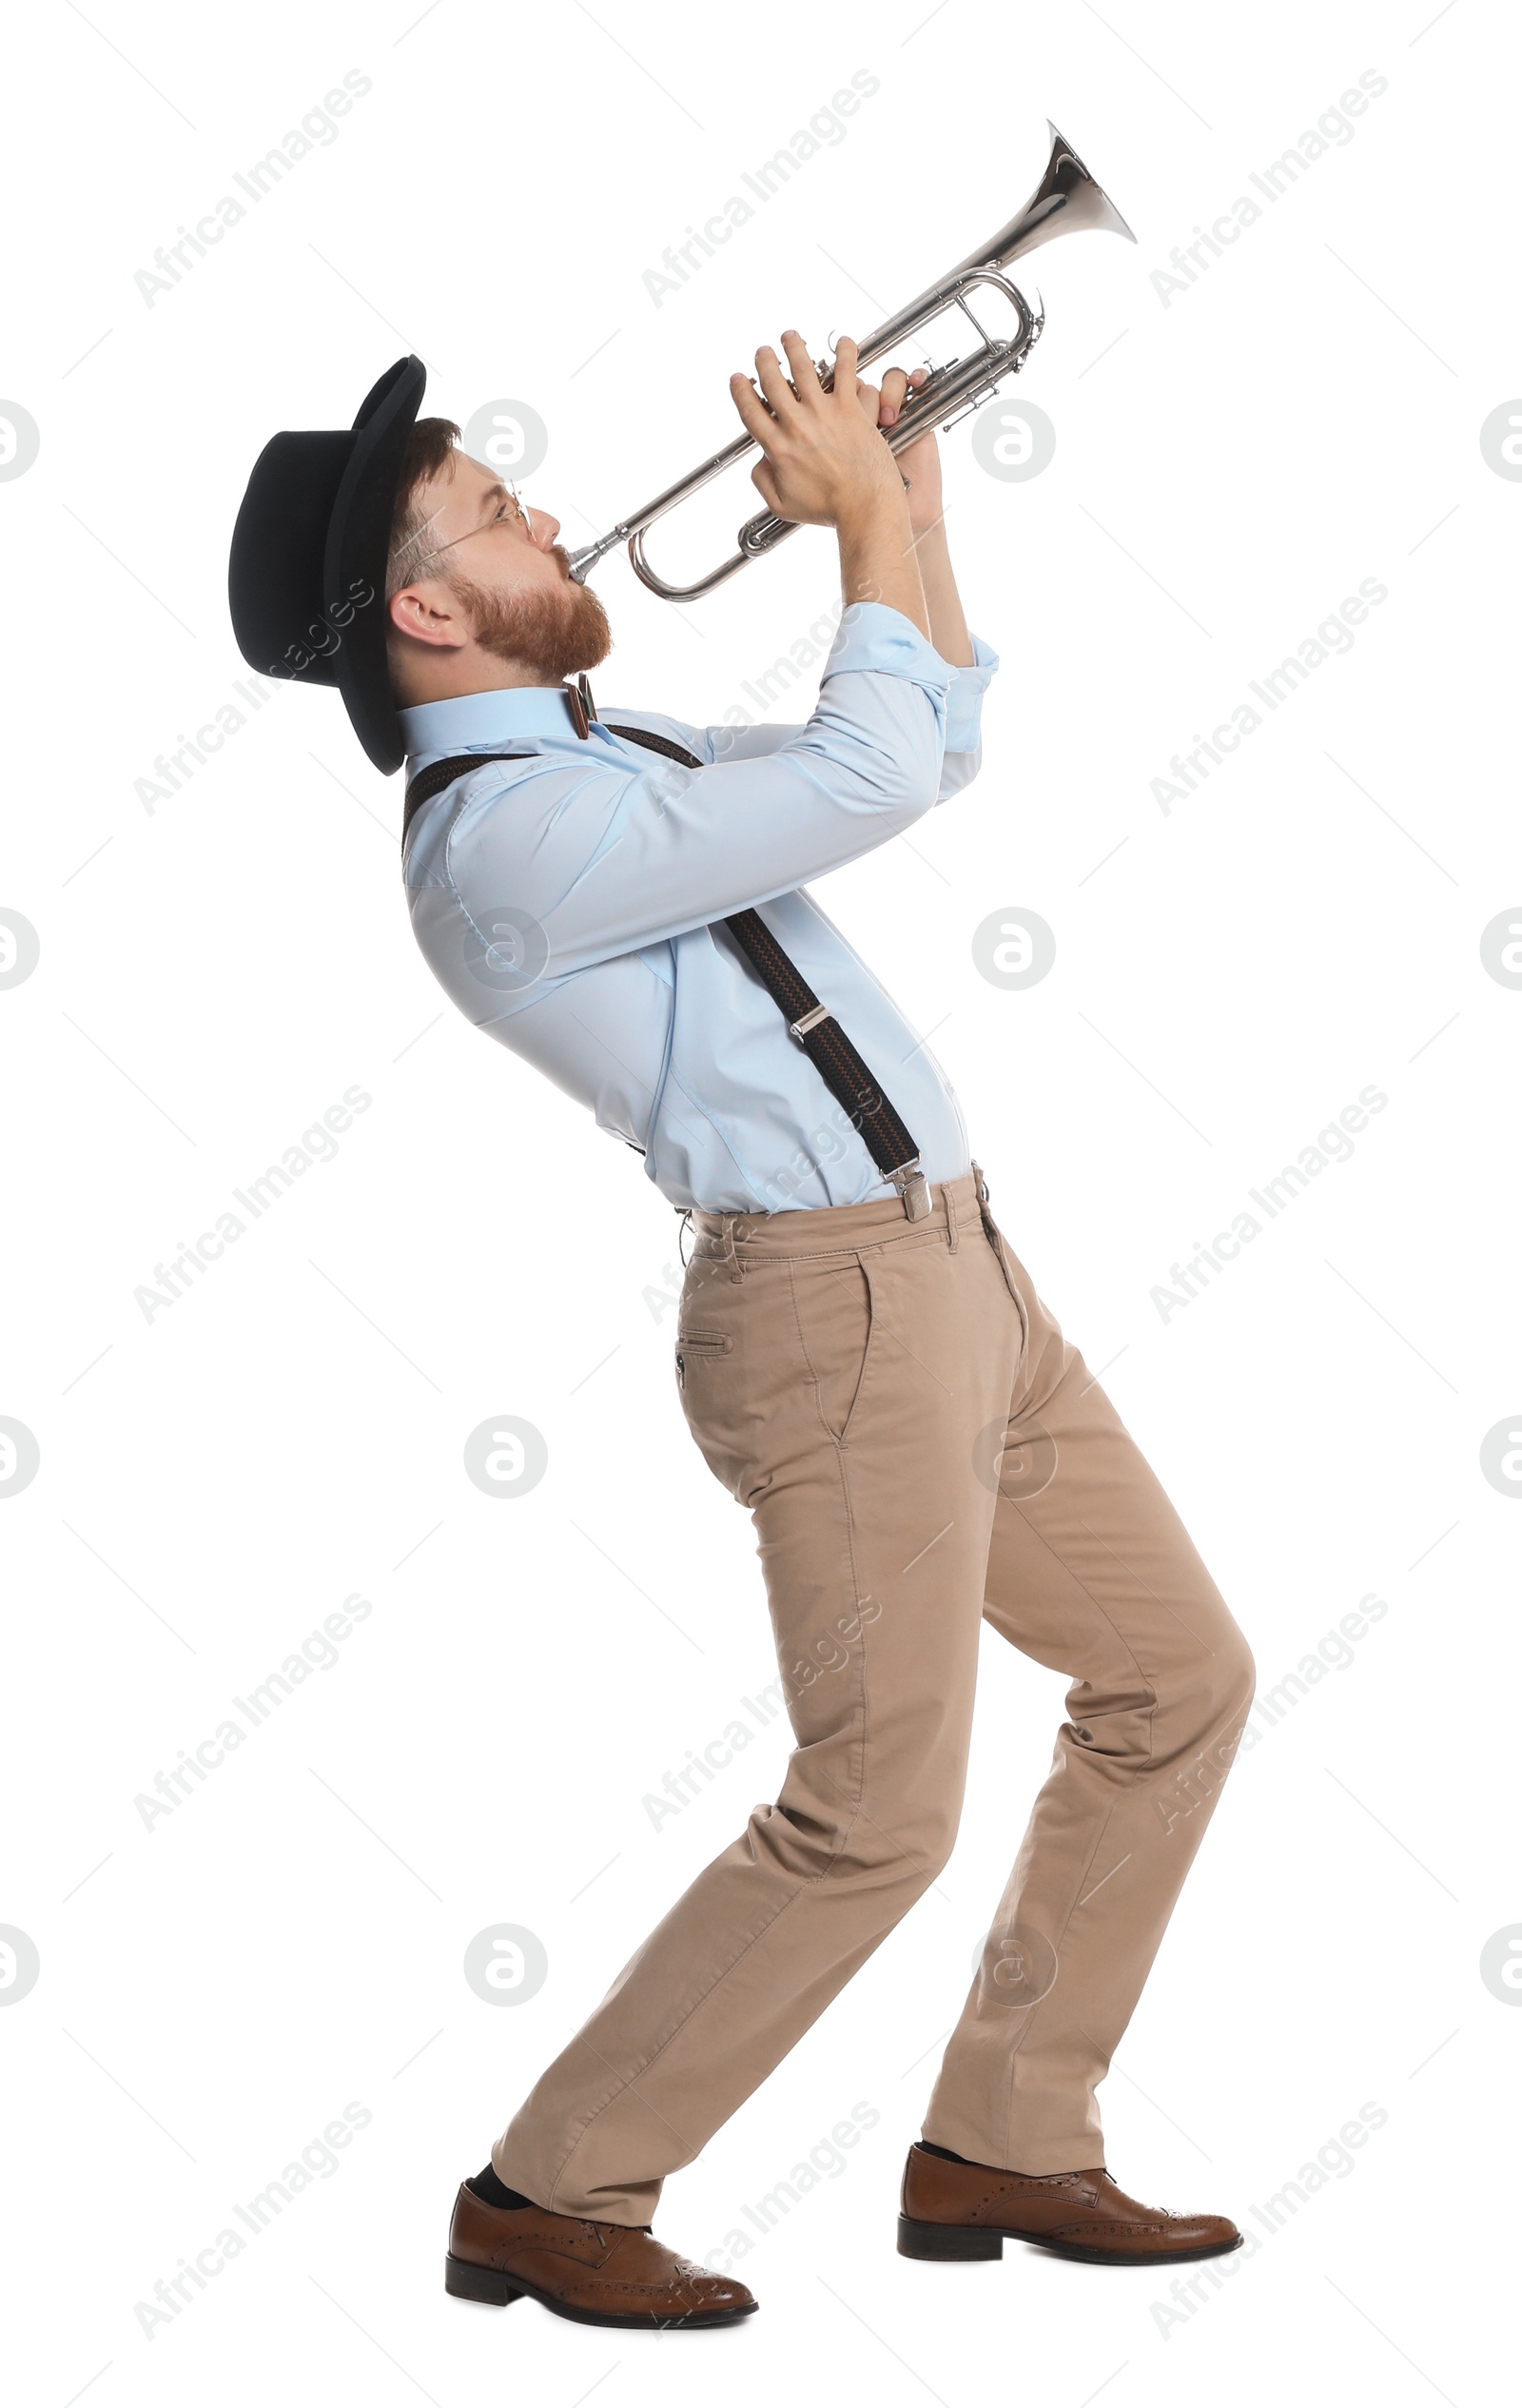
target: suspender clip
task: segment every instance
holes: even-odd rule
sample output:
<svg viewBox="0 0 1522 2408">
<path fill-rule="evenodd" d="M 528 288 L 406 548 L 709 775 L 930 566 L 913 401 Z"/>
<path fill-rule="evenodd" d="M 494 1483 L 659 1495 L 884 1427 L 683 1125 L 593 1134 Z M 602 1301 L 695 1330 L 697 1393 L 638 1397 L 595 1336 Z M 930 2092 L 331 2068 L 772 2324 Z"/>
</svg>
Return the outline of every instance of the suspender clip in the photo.
<svg viewBox="0 0 1522 2408">
<path fill-rule="evenodd" d="M 933 1201 L 928 1184 L 920 1167 L 919 1158 L 915 1157 L 910 1162 L 884 1175 L 899 1193 L 907 1218 L 912 1222 L 929 1218 L 933 1208 Z"/>
<path fill-rule="evenodd" d="M 801 1042 L 802 1038 L 824 1021 L 832 1016 L 828 1007 L 817 1003 L 812 1008 L 799 1019 L 789 1024 L 790 1034 Z"/>
</svg>

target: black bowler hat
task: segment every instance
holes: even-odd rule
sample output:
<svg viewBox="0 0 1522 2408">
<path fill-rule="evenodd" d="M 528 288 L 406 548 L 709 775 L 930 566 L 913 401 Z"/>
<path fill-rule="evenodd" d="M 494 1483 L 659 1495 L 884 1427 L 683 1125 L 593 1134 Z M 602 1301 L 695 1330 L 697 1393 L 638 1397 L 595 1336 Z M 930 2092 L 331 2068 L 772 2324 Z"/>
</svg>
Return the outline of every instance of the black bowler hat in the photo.
<svg viewBox="0 0 1522 2408">
<path fill-rule="evenodd" d="M 391 525 L 403 456 L 426 384 L 423 362 L 410 355 L 392 365 L 365 397 L 351 430 L 280 432 L 267 443 L 254 466 L 233 534 L 229 568 L 229 605 L 238 646 L 250 667 L 271 677 L 299 677 L 338 689 L 371 763 L 387 775 L 401 765 L 405 750 L 391 690 L 386 645 L 385 581 Z"/>
</svg>

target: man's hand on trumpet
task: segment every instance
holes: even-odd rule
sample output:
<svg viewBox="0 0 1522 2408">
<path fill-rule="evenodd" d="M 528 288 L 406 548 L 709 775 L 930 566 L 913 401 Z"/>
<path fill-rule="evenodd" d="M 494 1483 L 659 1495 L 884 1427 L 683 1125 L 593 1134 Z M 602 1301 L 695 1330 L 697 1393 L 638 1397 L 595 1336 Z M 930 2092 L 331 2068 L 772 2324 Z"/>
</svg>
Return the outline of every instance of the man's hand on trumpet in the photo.
<svg viewBox="0 0 1522 2408">
<path fill-rule="evenodd" d="M 743 423 L 763 453 L 751 478 L 768 507 L 780 517 L 799 523 L 830 525 L 837 531 L 845 601 L 877 600 L 898 610 L 929 637 L 930 630 L 904 479 L 878 429 L 881 395 L 857 374 L 857 345 L 846 336 L 837 343 L 833 389 L 823 388 L 800 334 L 790 328 L 782 336 L 787 370 L 771 345 L 756 351 L 756 392 L 751 381 L 738 371 L 731 380 L 731 392 Z"/>
<path fill-rule="evenodd" d="M 857 347 L 850 338 L 842 338 L 837 348 L 833 388 L 824 389 L 800 334 L 790 329 L 782 336 L 787 366 L 769 344 L 757 350 L 755 384 L 738 371 L 731 380 L 732 395 L 748 431 L 765 454 L 751 477 L 770 510 L 793 522 L 835 526 L 854 510 L 868 509 L 901 493 L 904 486 L 888 447 L 878 438 L 880 392 L 856 373 Z"/>
<path fill-rule="evenodd" d="M 840 549 L 843 593 L 847 602 L 872 599 L 902 611 L 952 663 L 969 664 L 973 656 L 946 547 L 939 455 L 933 428 L 896 457 L 881 437 L 928 375 L 925 368 L 887 370 L 879 388 L 859 375 L 855 341 L 843 336 L 836 344 L 833 387 L 824 389 L 801 335 L 791 328 L 782 336 L 787 366 L 769 345 L 757 350 L 755 382 L 737 371 L 730 389 L 744 425 L 763 452 L 751 479 L 770 510 L 789 521 L 834 526 Z"/>
</svg>

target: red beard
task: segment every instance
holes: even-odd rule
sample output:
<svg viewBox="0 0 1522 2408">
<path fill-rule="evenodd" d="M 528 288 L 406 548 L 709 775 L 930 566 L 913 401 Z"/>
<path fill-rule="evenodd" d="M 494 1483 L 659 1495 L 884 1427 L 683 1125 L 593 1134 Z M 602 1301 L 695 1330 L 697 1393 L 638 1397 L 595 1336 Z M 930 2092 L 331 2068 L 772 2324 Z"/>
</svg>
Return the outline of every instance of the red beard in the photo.
<svg viewBox="0 0 1522 2408">
<path fill-rule="evenodd" d="M 563 589 L 535 588 L 520 594 L 500 594 L 482 589 L 458 574 L 450 578 L 451 589 L 472 615 L 476 641 L 491 655 L 530 669 L 546 684 L 559 683 L 570 675 L 596 667 L 607 657 L 613 639 L 601 600 L 588 588 L 568 578 Z M 569 555 L 557 545 L 552 555 L 566 570 Z"/>
</svg>

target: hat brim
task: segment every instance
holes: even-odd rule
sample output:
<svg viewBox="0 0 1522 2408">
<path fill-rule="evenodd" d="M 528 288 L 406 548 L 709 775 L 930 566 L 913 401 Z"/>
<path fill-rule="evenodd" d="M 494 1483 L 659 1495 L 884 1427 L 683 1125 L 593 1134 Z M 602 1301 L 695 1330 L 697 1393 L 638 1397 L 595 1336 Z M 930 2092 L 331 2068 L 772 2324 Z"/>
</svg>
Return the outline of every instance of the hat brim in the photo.
<svg viewBox="0 0 1522 2408">
<path fill-rule="evenodd" d="M 404 761 L 405 747 L 392 691 L 387 650 L 386 567 L 400 468 L 426 385 L 423 362 L 410 355 L 393 365 L 367 395 L 354 421 L 354 445 L 335 497 L 323 551 L 322 590 L 335 612 L 352 611 L 332 657 L 335 679 L 358 736 L 374 767 L 391 775 Z"/>
</svg>

